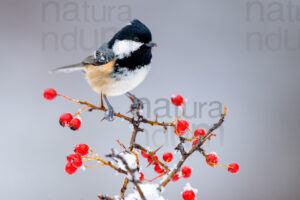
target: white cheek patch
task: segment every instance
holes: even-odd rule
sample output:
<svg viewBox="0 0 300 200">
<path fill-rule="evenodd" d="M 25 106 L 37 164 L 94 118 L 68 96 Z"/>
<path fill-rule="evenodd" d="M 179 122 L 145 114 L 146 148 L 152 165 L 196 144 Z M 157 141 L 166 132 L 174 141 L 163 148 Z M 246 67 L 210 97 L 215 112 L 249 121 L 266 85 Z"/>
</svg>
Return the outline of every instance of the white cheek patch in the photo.
<svg viewBox="0 0 300 200">
<path fill-rule="evenodd" d="M 121 40 L 116 40 L 112 48 L 116 56 L 120 59 L 130 56 L 132 52 L 133 52 L 139 49 L 143 44 L 143 43 L 138 42 L 129 40 L 125 40 L 119 41 Z"/>
</svg>

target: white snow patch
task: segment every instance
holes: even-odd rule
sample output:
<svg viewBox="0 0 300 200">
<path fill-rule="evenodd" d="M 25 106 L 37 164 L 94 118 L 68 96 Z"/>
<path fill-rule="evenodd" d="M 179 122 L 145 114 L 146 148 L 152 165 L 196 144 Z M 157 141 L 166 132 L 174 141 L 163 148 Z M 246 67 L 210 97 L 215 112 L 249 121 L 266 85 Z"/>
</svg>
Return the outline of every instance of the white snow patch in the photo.
<svg viewBox="0 0 300 200">
<path fill-rule="evenodd" d="M 195 194 L 199 191 L 197 189 L 192 187 L 190 183 L 186 183 L 184 187 L 184 191 L 188 190 L 192 190 Z"/>
<path fill-rule="evenodd" d="M 136 169 L 137 167 L 137 163 L 136 156 L 133 154 L 125 152 L 123 152 L 119 154 L 127 163 L 129 168 L 132 169 Z M 127 171 L 127 170 L 124 164 L 121 160 L 117 159 L 118 161 L 118 163 L 117 163 L 119 167 L 120 168 L 126 171 Z"/>
<path fill-rule="evenodd" d="M 82 171 L 86 171 L 86 168 L 83 164 L 81 167 Z"/>
<path fill-rule="evenodd" d="M 139 184 L 140 187 L 144 195 L 147 200 L 166 200 L 159 194 L 161 193 L 157 190 L 158 186 L 157 184 L 152 184 L 149 183 L 145 184 Z M 136 191 L 134 191 L 134 192 L 128 195 L 125 199 L 126 200 L 141 200 L 141 198 L 138 192 Z"/>
</svg>

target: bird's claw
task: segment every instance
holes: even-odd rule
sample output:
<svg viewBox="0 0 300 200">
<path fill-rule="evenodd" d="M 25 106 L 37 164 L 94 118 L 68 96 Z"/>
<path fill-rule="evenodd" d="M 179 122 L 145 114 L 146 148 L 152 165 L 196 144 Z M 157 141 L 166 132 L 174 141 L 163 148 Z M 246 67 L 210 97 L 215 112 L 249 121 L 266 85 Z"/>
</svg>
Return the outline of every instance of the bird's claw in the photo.
<svg viewBox="0 0 300 200">
<path fill-rule="evenodd" d="M 111 108 L 109 108 L 105 116 L 105 118 L 106 120 L 111 122 L 112 121 L 114 120 L 114 110 Z"/>
<path fill-rule="evenodd" d="M 137 109 L 143 110 L 144 108 L 144 104 L 140 99 L 136 98 L 134 99 L 133 100 L 133 104 L 131 104 L 131 108 L 132 110 Z"/>
</svg>

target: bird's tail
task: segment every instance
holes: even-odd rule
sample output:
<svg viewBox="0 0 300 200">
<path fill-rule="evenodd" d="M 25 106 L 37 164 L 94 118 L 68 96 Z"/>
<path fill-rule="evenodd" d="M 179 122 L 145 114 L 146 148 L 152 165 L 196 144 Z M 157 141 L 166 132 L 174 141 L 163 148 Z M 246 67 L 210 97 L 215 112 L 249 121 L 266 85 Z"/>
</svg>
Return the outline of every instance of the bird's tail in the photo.
<svg viewBox="0 0 300 200">
<path fill-rule="evenodd" d="M 79 64 L 75 64 L 61 67 L 51 70 L 50 73 L 55 73 L 60 72 L 69 73 L 75 71 L 80 71 L 84 70 L 84 65 L 81 63 L 77 63 Z"/>
</svg>

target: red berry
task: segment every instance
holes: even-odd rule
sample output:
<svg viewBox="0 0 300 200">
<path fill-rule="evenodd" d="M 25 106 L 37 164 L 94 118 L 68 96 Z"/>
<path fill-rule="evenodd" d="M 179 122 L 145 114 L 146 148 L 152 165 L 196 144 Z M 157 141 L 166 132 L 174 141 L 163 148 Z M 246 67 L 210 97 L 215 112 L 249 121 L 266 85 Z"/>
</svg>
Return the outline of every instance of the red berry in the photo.
<svg viewBox="0 0 300 200">
<path fill-rule="evenodd" d="M 140 172 L 140 176 L 139 179 L 141 182 L 145 180 L 144 178 L 144 174 Z"/>
<path fill-rule="evenodd" d="M 200 136 L 205 136 L 205 131 L 202 129 L 197 129 L 194 133 L 194 135 L 195 137 Z"/>
<path fill-rule="evenodd" d="M 192 146 L 194 146 L 200 141 L 197 139 L 193 141 Z"/>
<path fill-rule="evenodd" d="M 147 158 L 149 157 L 149 155 L 143 151 L 141 151 L 141 153 L 142 157 Z"/>
<path fill-rule="evenodd" d="M 164 169 L 161 168 L 160 165 L 157 164 L 154 168 L 155 172 L 159 173 L 160 174 L 164 172 Z"/>
<path fill-rule="evenodd" d="M 195 194 L 193 190 L 187 190 L 183 192 L 182 195 L 183 199 L 186 200 L 195 200 Z"/>
<path fill-rule="evenodd" d="M 151 163 L 154 165 L 158 165 L 158 163 L 156 162 L 152 162 L 153 160 L 151 156 L 148 156 L 148 161 L 149 165 Z M 157 159 L 155 160 L 158 160 L 158 157 L 157 156 L 153 156 Z"/>
<path fill-rule="evenodd" d="M 211 153 L 207 155 L 207 159 L 206 160 L 207 164 L 213 167 L 214 167 L 214 165 L 218 163 L 218 155 L 217 157 L 216 153 Z"/>
<path fill-rule="evenodd" d="M 184 100 L 182 96 L 178 95 L 174 95 L 171 99 L 171 102 L 176 106 L 182 106 L 184 102 Z"/>
<path fill-rule="evenodd" d="M 231 163 L 228 168 L 228 171 L 232 173 L 237 173 L 239 170 L 239 165 L 236 163 Z"/>
<path fill-rule="evenodd" d="M 175 182 L 179 180 L 180 178 L 178 174 L 175 174 L 172 179 L 173 182 Z"/>
<path fill-rule="evenodd" d="M 179 120 L 177 123 L 176 129 L 179 135 L 182 136 L 184 135 L 189 126 L 189 122 L 185 120 Z"/>
<path fill-rule="evenodd" d="M 182 177 L 185 178 L 189 178 L 191 175 L 191 168 L 188 166 L 184 166 L 184 168 L 183 166 L 181 170 L 182 174 Z"/>
<path fill-rule="evenodd" d="M 164 153 L 163 156 L 163 160 L 166 162 L 171 162 L 173 160 L 173 156 L 172 153 L 168 152 L 166 153 Z"/>
<path fill-rule="evenodd" d="M 64 113 L 66 114 L 62 114 L 60 117 L 59 122 L 61 126 L 65 127 L 67 124 L 69 127 L 69 124 L 73 118 L 72 114 L 70 113 Z"/>
<path fill-rule="evenodd" d="M 74 174 L 76 172 L 77 168 L 72 165 L 73 164 L 68 162 L 65 167 L 66 174 L 67 173 L 70 175 Z"/>
<path fill-rule="evenodd" d="M 71 155 L 67 156 L 67 159 L 68 163 L 71 163 L 73 167 L 78 168 L 82 166 L 82 160 L 80 155 L 78 154 L 69 154 Z"/>
<path fill-rule="evenodd" d="M 150 155 L 147 159 L 148 163 L 151 163 L 153 159 L 152 158 Z"/>
<path fill-rule="evenodd" d="M 79 129 L 81 125 L 81 120 L 77 118 L 73 118 L 75 119 L 72 119 L 69 125 L 71 130 L 74 130 L 75 131 Z"/>
<path fill-rule="evenodd" d="M 89 152 L 89 146 L 85 144 L 79 144 L 75 147 L 74 151 L 75 153 L 80 155 L 83 156 L 87 155 Z"/>
<path fill-rule="evenodd" d="M 57 94 L 56 90 L 55 90 L 51 88 L 52 89 L 46 89 L 43 94 L 45 99 L 48 100 L 53 100 L 57 95 Z"/>
</svg>

